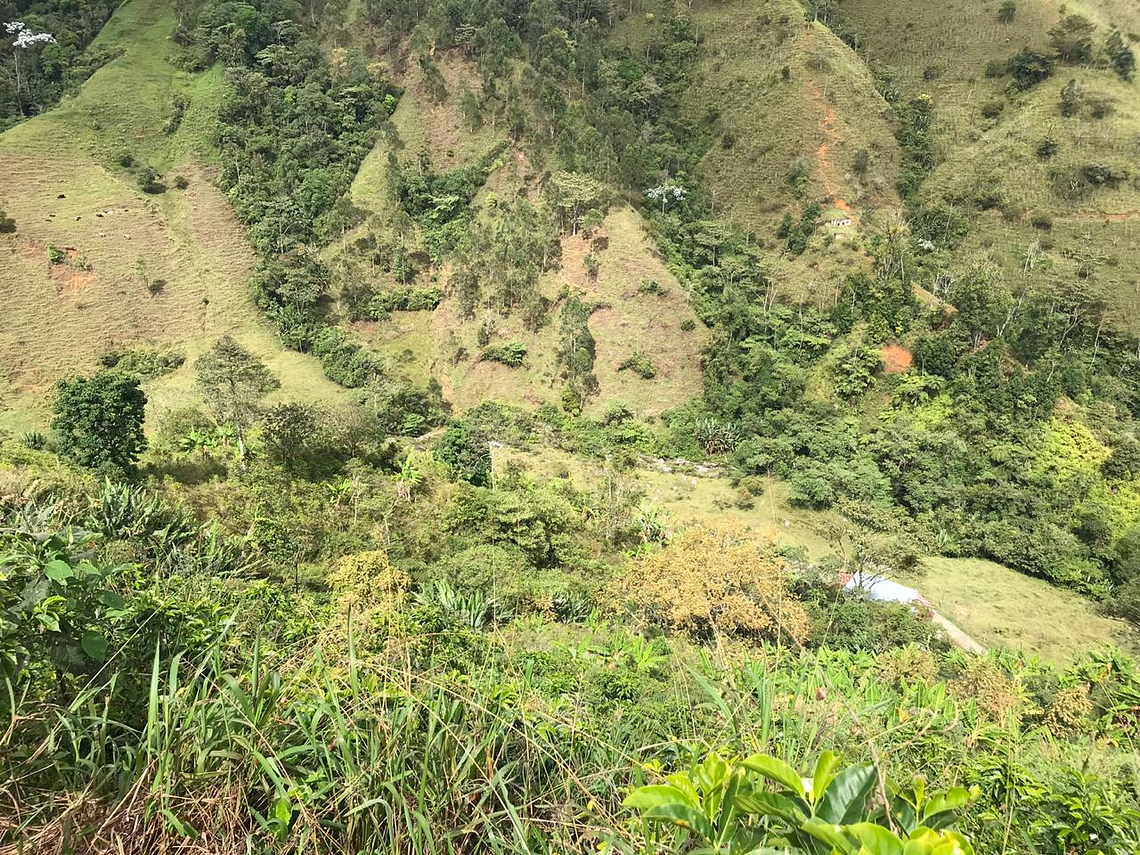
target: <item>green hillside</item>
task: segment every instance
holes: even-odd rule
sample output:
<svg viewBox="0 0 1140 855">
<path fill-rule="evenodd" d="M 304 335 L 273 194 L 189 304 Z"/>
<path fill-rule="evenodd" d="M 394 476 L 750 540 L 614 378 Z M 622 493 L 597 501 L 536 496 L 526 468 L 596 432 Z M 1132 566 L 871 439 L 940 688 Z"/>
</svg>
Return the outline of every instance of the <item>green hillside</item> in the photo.
<svg viewBox="0 0 1140 855">
<path fill-rule="evenodd" d="M 165 59 L 172 48 L 173 12 L 162 2 L 135 2 L 121 7 L 95 42 L 95 47 L 124 52 L 94 75 L 78 94 L 51 111 L 0 134 L 0 204 L 16 222 L 17 234 L 0 236 L 5 262 L 0 268 L 0 282 L 9 295 L 5 325 L 0 332 L 0 361 L 5 366 L 0 424 L 27 428 L 41 423 L 52 383 L 74 372 L 94 369 L 104 352 L 141 347 L 176 350 L 190 361 L 223 333 L 233 334 L 260 355 L 285 379 L 284 395 L 310 400 L 334 400 L 341 396 L 309 361 L 282 348 L 253 305 L 247 284 L 256 261 L 224 196 L 215 185 L 208 138 L 221 84 L 220 69 L 193 76 L 179 71 Z M 196 400 L 189 365 L 152 385 L 152 418 Z M 157 195 L 142 192 L 135 176 L 149 164 L 171 188 Z M 177 94 L 190 99 L 176 133 L 163 132 Z M 49 246 L 63 252 L 58 264 L 49 262 Z M 129 170 L 117 162 L 127 152 L 135 162 Z M 172 186 L 179 174 L 190 182 L 185 190 Z"/>
<path fill-rule="evenodd" d="M 1140 26 L 1136 9 L 1104 3 L 1054 5 L 1042 2 L 1018 2 L 1011 20 L 1002 19 L 997 3 L 896 4 L 887 12 L 875 1 L 844 0 L 837 15 L 858 37 L 861 53 L 873 69 L 909 98 L 928 93 L 935 104 L 933 129 L 940 162 L 922 188 L 924 198 L 947 201 L 982 218 L 961 249 L 964 262 L 993 257 L 1006 268 L 1015 287 L 1087 279 L 1108 297 L 1119 322 L 1134 327 L 1136 317 L 1137 219 L 1140 215 L 1140 189 L 1135 172 L 1140 115 L 1134 86 L 1113 72 L 1103 46 L 1112 25 L 1132 34 Z M 1048 54 L 1051 49 L 1050 32 L 1067 14 L 1085 14 L 1096 27 L 1092 34 L 1094 62 L 1077 66 L 1061 63 L 1048 80 L 1018 92 L 1004 64 L 1024 47 Z M 1073 79 L 1083 88 L 1080 102 L 1067 117 L 1062 111 L 1061 91 Z M 1118 177 L 1100 185 L 1087 182 L 1089 169 L 1102 169 Z"/>
<path fill-rule="evenodd" d="M 0 853 L 407 854 L 1095 855 L 1140 851 L 1140 279 L 1139 18 L 1131 2 L 804 0 L 457 3 L 436 0 L 285 4 L 258 0 L 55 0 L 7 0 L 0 24 L 0 594 Z"/>
</svg>

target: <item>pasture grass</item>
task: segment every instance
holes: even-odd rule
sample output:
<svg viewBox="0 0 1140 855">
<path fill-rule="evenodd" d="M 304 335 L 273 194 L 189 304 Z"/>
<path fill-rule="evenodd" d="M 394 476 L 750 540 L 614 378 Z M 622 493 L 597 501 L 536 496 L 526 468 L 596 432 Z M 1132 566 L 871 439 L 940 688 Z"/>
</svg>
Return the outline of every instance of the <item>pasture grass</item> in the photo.
<svg viewBox="0 0 1140 855">
<path fill-rule="evenodd" d="M 562 267 L 541 277 L 538 287 L 554 305 L 544 326 L 536 331 L 527 329 L 518 310 L 508 316 L 482 309 L 471 319 L 461 318 L 454 299 L 448 296 L 433 313 L 394 312 L 389 320 L 358 326 L 373 346 L 403 367 L 411 377 L 425 380 L 433 375 L 441 382 L 445 396 L 460 412 L 488 399 L 531 407 L 560 400 L 562 385 L 557 360 L 560 295 L 566 289 L 598 307 L 589 320 L 596 343 L 595 371 L 601 392 L 588 403 L 587 412 L 601 412 L 612 403 L 621 401 L 640 413 L 656 413 L 679 406 L 702 392 L 700 351 L 708 333 L 697 320 L 681 285 L 654 252 L 641 218 L 632 208 L 622 206 L 609 212 L 599 233 L 609 238 L 606 248 L 593 248 L 590 239 L 580 235 L 562 238 Z M 524 368 L 515 369 L 479 358 L 483 348 L 477 343 L 478 326 L 490 318 L 497 329 L 490 343 L 521 342 L 528 350 Z M 647 355 L 656 369 L 656 377 L 647 380 L 619 366 L 635 351 Z M 598 277 L 589 277 L 584 258 L 592 250 L 600 263 Z M 695 322 L 688 332 L 680 328 L 686 319 Z"/>
<path fill-rule="evenodd" d="M 1079 199 L 1065 199 L 1054 190 L 1053 173 L 1092 164 L 1107 165 L 1131 174 L 1140 158 L 1140 101 L 1135 84 L 1124 83 L 1100 61 L 1093 66 L 1058 66 L 1052 78 L 1024 93 L 1012 92 L 1008 76 L 987 78 L 986 63 L 1003 63 L 1024 47 L 1051 54 L 1048 30 L 1066 13 L 1082 13 L 1098 24 L 1093 50 L 1099 55 L 1110 23 L 1118 24 L 1125 33 L 1140 31 L 1140 6 L 1108 0 L 1058 4 L 1037 0 L 1019 0 L 1013 22 L 998 21 L 998 4 L 956 0 L 936 4 L 909 2 L 885 5 L 874 0 L 844 0 L 840 14 L 860 36 L 859 57 L 894 80 L 905 99 L 929 93 L 935 105 L 933 132 L 940 163 L 923 187 L 927 199 L 964 199 L 968 208 L 985 195 L 996 209 L 980 215 L 956 260 L 961 267 L 983 258 L 996 260 L 1004 266 L 1010 286 L 1051 284 L 1065 289 L 1091 261 L 1094 285 L 1103 290 L 1120 323 L 1137 330 L 1138 286 L 1136 270 L 1140 262 L 1140 184 L 1127 179 L 1114 188 L 1102 187 Z M 1086 87 L 1086 106 L 1078 116 L 1065 118 L 1059 110 L 1061 88 L 1072 78 Z M 1058 144 L 1056 156 L 1046 160 L 1037 156 L 1037 147 L 1047 136 Z M 1112 111 L 1097 120 L 1087 105 L 1098 98 L 1108 102 Z M 1027 252 L 1033 242 L 1043 254 L 1034 268 L 1026 269 Z M 982 112 L 987 105 L 1002 107 L 998 115 L 987 119 Z"/>
<path fill-rule="evenodd" d="M 1063 663 L 1071 662 L 1084 652 L 1113 646 L 1135 650 L 1137 637 L 1127 623 L 1100 615 L 1091 601 L 1074 592 L 1056 587 L 1043 580 L 1030 577 L 987 560 L 964 558 L 929 557 L 924 560 L 925 572 L 913 582 L 936 608 L 976 640 L 986 646 L 1018 649 Z"/>
</svg>

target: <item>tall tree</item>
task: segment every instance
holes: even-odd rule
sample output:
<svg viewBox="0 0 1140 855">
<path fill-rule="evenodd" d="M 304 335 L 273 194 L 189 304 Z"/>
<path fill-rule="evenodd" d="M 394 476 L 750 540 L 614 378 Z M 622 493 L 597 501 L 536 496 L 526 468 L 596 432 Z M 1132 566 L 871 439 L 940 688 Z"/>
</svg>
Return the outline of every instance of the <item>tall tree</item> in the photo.
<svg viewBox="0 0 1140 855">
<path fill-rule="evenodd" d="M 228 335 L 221 338 L 194 363 L 198 383 L 216 417 L 233 428 L 238 442 L 239 457 L 244 463 L 245 451 L 245 432 L 257 417 L 261 398 L 280 387 L 280 383 L 260 359 L 242 347 Z"/>
<path fill-rule="evenodd" d="M 1136 59 L 1132 50 L 1125 42 L 1119 30 L 1114 28 L 1110 33 L 1106 42 L 1106 52 L 1117 74 L 1125 81 L 1132 81 L 1135 72 Z"/>
<path fill-rule="evenodd" d="M 1079 64 L 1089 62 L 1092 58 L 1092 37 L 1096 27 L 1089 19 L 1077 14 L 1071 14 L 1064 17 L 1059 23 L 1049 30 L 1049 35 L 1059 60 L 1064 63 Z"/>
<path fill-rule="evenodd" d="M 52 428 L 58 432 L 60 452 L 89 468 L 117 470 L 119 474 L 130 472 L 146 443 L 143 431 L 146 397 L 141 389 L 138 378 L 116 372 L 101 372 L 90 378 L 79 377 L 60 381 L 56 388 Z"/>
</svg>

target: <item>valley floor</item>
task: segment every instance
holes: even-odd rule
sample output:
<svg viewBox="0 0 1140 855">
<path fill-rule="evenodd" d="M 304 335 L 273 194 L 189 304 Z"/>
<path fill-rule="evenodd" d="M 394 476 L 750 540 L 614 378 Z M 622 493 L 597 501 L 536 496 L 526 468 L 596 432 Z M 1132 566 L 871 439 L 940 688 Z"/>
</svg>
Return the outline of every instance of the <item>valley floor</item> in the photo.
<svg viewBox="0 0 1140 855">
<path fill-rule="evenodd" d="M 1066 663 L 1089 651 L 1113 646 L 1133 651 L 1138 645 L 1137 634 L 1126 621 L 1102 616 L 1088 598 L 989 561 L 979 559 L 932 556 L 924 558 L 921 572 L 898 580 L 919 590 L 936 610 L 936 619 L 958 646 L 971 651 L 1005 647 Z M 826 530 L 838 520 L 834 514 L 795 508 L 788 501 L 787 484 L 766 478 L 764 493 L 747 501 L 724 474 L 714 468 L 674 461 L 645 461 L 634 477 L 648 504 L 665 510 L 673 524 L 709 522 L 729 515 L 740 519 L 753 529 L 772 538 L 782 548 L 801 548 L 810 559 L 818 560 L 833 551 Z M 507 449 L 503 454 L 533 476 L 568 478 L 581 490 L 599 475 L 578 457 L 550 449 L 535 453 Z"/>
</svg>

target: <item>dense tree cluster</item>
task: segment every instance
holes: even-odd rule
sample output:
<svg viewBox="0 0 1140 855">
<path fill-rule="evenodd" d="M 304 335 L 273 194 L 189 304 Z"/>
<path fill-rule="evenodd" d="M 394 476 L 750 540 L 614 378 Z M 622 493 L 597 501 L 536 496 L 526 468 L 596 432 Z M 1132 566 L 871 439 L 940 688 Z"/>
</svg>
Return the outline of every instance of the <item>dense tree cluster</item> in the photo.
<svg viewBox="0 0 1140 855">
<path fill-rule="evenodd" d="M 88 46 L 108 19 L 117 4 L 108 0 L 81 0 L 77 2 L 58 0 L 10 0 L 0 6 L 0 111 L 0 130 L 52 107 L 66 91 L 78 86 L 93 72 L 114 57 L 105 51 L 87 50 Z"/>
</svg>

